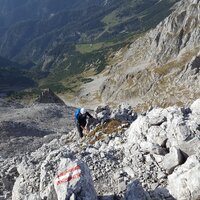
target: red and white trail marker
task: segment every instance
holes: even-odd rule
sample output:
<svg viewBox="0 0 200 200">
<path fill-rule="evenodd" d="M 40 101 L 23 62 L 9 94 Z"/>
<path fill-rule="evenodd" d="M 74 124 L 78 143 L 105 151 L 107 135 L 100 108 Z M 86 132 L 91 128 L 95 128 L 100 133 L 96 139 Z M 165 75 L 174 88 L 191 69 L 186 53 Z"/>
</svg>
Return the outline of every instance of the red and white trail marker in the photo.
<svg viewBox="0 0 200 200">
<path fill-rule="evenodd" d="M 81 175 L 81 169 L 79 165 L 77 165 L 73 167 L 62 172 L 57 175 L 56 180 L 56 185 L 59 185 L 66 182 L 70 182 L 72 180 L 80 177 Z"/>
</svg>

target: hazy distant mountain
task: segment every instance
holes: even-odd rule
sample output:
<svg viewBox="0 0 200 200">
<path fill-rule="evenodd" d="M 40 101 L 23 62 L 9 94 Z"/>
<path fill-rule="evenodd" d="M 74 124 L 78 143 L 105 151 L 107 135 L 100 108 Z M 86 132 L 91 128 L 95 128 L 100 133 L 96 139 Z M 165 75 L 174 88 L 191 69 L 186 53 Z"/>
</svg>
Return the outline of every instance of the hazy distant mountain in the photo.
<svg viewBox="0 0 200 200">
<path fill-rule="evenodd" d="M 109 55 L 121 47 L 128 43 L 135 34 L 142 33 L 155 26 L 171 12 L 171 7 L 177 0 L 120 0 L 116 1 L 112 0 L 107 0 L 103 1 L 99 0 L 36 0 L 0 0 L 0 55 L 22 64 L 32 63 L 37 65 L 33 73 L 43 87 L 52 87 L 56 90 L 61 87 L 63 92 L 68 90 L 63 82 L 73 75 L 74 76 L 92 68 L 98 73 L 108 64 L 108 59 Z M 43 81 L 39 81 L 45 78 Z"/>
<path fill-rule="evenodd" d="M 174 1 L 169 0 L 165 1 L 155 0 L 142 0 L 138 1 L 132 0 L 120 1 L 110 1 L 90 0 L 84 1 L 78 0 L 74 1 L 70 0 L 57 0 L 59 1 L 47 0 L 43 1 L 37 0 L 0 0 L 1 5 L 0 9 L 1 35 L 0 55 L 21 61 L 21 59 L 29 59 L 37 63 L 43 55 L 64 44 L 85 43 L 97 41 L 103 41 L 112 39 L 127 32 L 128 33 L 141 30 L 145 30 L 153 26 L 169 13 L 169 9 Z"/>
</svg>

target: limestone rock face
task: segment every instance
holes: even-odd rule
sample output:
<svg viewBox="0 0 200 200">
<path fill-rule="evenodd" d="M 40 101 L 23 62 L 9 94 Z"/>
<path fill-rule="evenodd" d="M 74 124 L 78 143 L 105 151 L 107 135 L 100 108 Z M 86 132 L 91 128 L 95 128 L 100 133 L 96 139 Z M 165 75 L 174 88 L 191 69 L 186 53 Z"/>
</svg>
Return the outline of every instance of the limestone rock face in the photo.
<svg viewBox="0 0 200 200">
<path fill-rule="evenodd" d="M 56 175 L 57 169 L 59 165 L 60 160 L 62 155 L 61 152 L 57 151 L 52 151 L 41 164 L 40 169 L 40 175 L 39 192 L 42 199 L 48 198 L 46 199 L 58 199 L 54 186 L 53 181 Z"/>
<path fill-rule="evenodd" d="M 38 178 L 37 180 L 38 171 L 36 170 L 40 170 L 36 167 L 35 169 L 35 166 L 30 162 L 26 162 L 28 161 L 24 160 L 19 164 L 18 169 L 18 171 L 19 175 L 16 180 L 13 187 L 12 198 L 12 200 L 21 200 L 25 199 L 30 200 L 36 199 L 37 200 L 41 200 L 41 199 L 38 193 L 37 194 L 38 186 Z"/>
<path fill-rule="evenodd" d="M 200 191 L 199 193 L 200 187 L 200 161 L 198 156 L 192 155 L 194 156 L 190 156 L 187 160 L 186 163 L 178 167 L 174 172 L 174 173 L 169 176 L 168 175 L 169 186 L 169 190 L 171 194 L 173 194 L 174 197 L 179 200 L 189 199 L 192 200 L 196 200 L 200 198 Z"/>
<path fill-rule="evenodd" d="M 140 116 L 134 121 L 126 132 L 127 137 L 127 141 L 124 147 L 125 154 L 124 163 L 126 165 L 125 170 L 131 177 L 137 177 L 138 175 L 146 180 L 141 185 L 147 185 L 147 187 L 155 189 L 154 194 L 154 199 L 158 190 L 160 191 L 158 182 L 161 183 L 165 178 L 163 177 L 168 177 L 168 188 L 170 193 L 175 199 L 180 200 L 186 199 L 197 200 L 199 197 L 199 175 L 200 171 L 199 166 L 199 156 L 195 156 L 200 154 L 199 133 L 199 125 L 200 114 L 198 113 L 199 105 L 199 100 L 196 100 L 191 106 L 190 108 L 183 108 L 171 107 L 164 109 L 159 108 L 153 109 Z M 148 181 L 149 178 L 157 184 L 153 184 Z M 170 194 L 163 191 L 166 197 Z M 140 168 L 140 170 L 136 169 Z"/>
<path fill-rule="evenodd" d="M 18 167 L 18 171 L 19 175 L 16 180 L 13 189 L 12 200 L 20 200 L 24 199 L 31 200 L 40 200 L 44 199 L 55 200 L 61 200 L 70 199 L 73 197 L 76 199 L 80 199 L 93 200 L 97 199 L 96 191 L 95 191 L 92 178 L 91 177 L 89 169 L 86 164 L 82 161 L 78 160 L 74 160 L 72 155 L 69 151 L 62 149 L 64 150 L 56 150 L 51 152 L 46 158 L 42 156 L 42 155 L 36 158 L 40 160 L 40 163 L 36 165 L 33 164 L 34 160 L 23 161 Z"/>
<path fill-rule="evenodd" d="M 125 51 L 122 55 L 123 58 L 120 63 L 110 67 L 107 79 L 103 83 L 99 92 L 104 102 L 118 102 L 123 100 L 129 102 L 131 105 L 143 110 L 151 106 L 160 106 L 164 107 L 176 104 L 183 105 L 188 105 L 194 100 L 199 97 L 200 88 L 199 85 L 200 80 L 199 71 L 200 62 L 199 61 L 200 49 L 199 45 L 200 41 L 200 31 L 199 27 L 200 19 L 200 2 L 196 0 L 180 0 L 174 7 L 172 13 L 155 28 L 133 42 L 129 49 Z"/>
<path fill-rule="evenodd" d="M 199 147 L 199 145 L 197 141 L 199 136 L 199 129 L 197 124 L 199 123 L 199 116 L 194 112 L 191 113 L 187 111 L 175 107 L 171 107 L 166 109 L 154 109 L 146 114 L 146 116 L 139 116 L 131 125 L 130 129 L 127 131 L 129 144 L 132 145 L 132 143 L 138 143 L 143 150 L 148 151 L 153 153 L 152 150 L 153 149 L 164 147 L 166 148 L 175 147 L 181 148 L 179 149 L 188 155 L 193 155 Z M 197 100 L 192 107 L 199 101 Z M 157 150 L 157 154 L 159 152 L 163 152 Z M 161 120 L 156 120 L 159 118 Z M 160 115 L 160 117 L 157 116 Z"/>
<path fill-rule="evenodd" d="M 163 62 L 170 57 L 176 57 L 180 52 L 192 49 L 198 46 L 198 43 L 200 39 L 200 31 L 198 25 L 200 18 L 200 2 L 196 0 L 186 1 L 188 0 L 183 0 L 176 4 L 173 13 L 162 22 L 158 25 L 156 29 L 150 32 L 150 40 L 152 41 L 151 46 L 151 50 L 155 51 L 149 51 L 151 57 L 155 58 L 159 62 Z"/>
<path fill-rule="evenodd" d="M 175 147 L 171 147 L 170 150 L 169 154 L 166 154 L 163 159 L 162 163 L 161 163 L 164 169 L 166 169 L 166 171 L 170 173 L 171 172 L 172 172 L 175 167 L 183 163 L 183 157 L 180 151 L 180 150 Z"/>
</svg>

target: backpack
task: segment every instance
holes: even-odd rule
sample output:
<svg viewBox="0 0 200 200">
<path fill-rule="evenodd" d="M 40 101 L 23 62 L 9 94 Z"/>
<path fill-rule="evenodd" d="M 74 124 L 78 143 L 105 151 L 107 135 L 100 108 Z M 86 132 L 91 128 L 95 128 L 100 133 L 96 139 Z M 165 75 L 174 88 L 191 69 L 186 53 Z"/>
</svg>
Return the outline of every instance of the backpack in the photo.
<svg viewBox="0 0 200 200">
<path fill-rule="evenodd" d="M 81 108 L 77 108 L 74 113 L 74 116 L 75 120 L 78 120 L 78 116 L 80 112 Z"/>
</svg>

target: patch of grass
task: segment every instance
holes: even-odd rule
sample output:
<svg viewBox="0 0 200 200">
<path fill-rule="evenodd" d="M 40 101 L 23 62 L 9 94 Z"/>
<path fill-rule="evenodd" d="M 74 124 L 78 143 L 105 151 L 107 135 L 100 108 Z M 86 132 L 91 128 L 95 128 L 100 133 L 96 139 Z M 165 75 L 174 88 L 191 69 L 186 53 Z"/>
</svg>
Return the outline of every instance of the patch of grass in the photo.
<svg viewBox="0 0 200 200">
<path fill-rule="evenodd" d="M 94 44 L 90 43 L 92 44 L 77 44 L 76 47 L 76 51 L 77 51 L 83 54 L 85 53 L 89 53 L 93 51 L 99 50 L 101 47 L 102 49 L 103 43 L 98 43 Z"/>
<path fill-rule="evenodd" d="M 122 123 L 122 122 L 118 120 L 113 119 L 111 120 L 110 120 L 102 125 L 97 126 L 94 130 L 89 133 L 87 137 L 93 139 L 95 135 L 95 139 L 90 141 L 90 143 L 94 143 L 93 144 L 97 141 L 102 139 L 107 135 L 118 132 L 120 130 L 119 128 Z M 96 135 L 97 132 L 100 132 L 101 134 Z"/>
<path fill-rule="evenodd" d="M 108 121 L 102 125 L 97 126 L 96 129 L 89 133 L 88 137 L 87 135 L 87 140 L 89 137 L 89 142 L 90 144 L 94 144 L 95 142 L 100 140 L 104 140 L 106 137 L 107 136 L 114 133 L 117 133 L 123 129 L 123 128 L 119 126 L 121 126 L 123 122 L 119 120 L 113 119 L 112 119 Z"/>
<path fill-rule="evenodd" d="M 171 61 L 166 64 L 159 67 L 154 68 L 154 70 L 153 71 L 158 74 L 162 76 L 166 75 L 172 71 L 170 70 L 176 69 L 174 68 L 178 69 L 176 68 L 182 69 L 186 63 L 187 63 L 191 60 L 193 56 L 197 54 L 200 48 L 199 46 L 198 48 L 196 48 L 183 54 L 181 57 L 181 58 Z"/>
<path fill-rule="evenodd" d="M 76 46 L 76 51 L 77 51 L 83 54 L 88 53 L 92 53 L 90 52 L 96 51 L 101 49 L 101 50 L 105 48 L 114 46 L 119 43 L 121 43 L 120 41 L 113 43 L 115 42 L 109 41 L 107 41 L 105 42 L 92 43 L 78 44 Z"/>
<path fill-rule="evenodd" d="M 120 20 L 117 16 L 118 14 L 116 10 L 114 10 L 114 11 L 107 15 L 102 19 L 102 22 L 105 23 L 107 27 L 111 27 L 119 23 L 120 21 Z"/>
<path fill-rule="evenodd" d="M 106 134 L 110 134 L 115 132 L 119 130 L 120 129 L 118 129 L 122 122 L 118 120 L 111 120 L 103 126 L 103 129 Z"/>
<path fill-rule="evenodd" d="M 29 103 L 27 104 L 34 102 L 35 99 L 41 94 L 41 90 L 38 88 L 33 88 L 35 89 L 26 90 L 22 91 L 14 92 L 7 98 L 10 100 L 20 100 L 18 101 L 25 103 Z"/>
<path fill-rule="evenodd" d="M 77 44 L 76 47 L 76 51 L 77 51 L 83 54 L 88 53 L 99 50 L 100 49 L 108 47 L 115 45 L 115 43 L 111 42 L 98 42 L 100 43 L 96 43 L 82 44 Z"/>
</svg>

